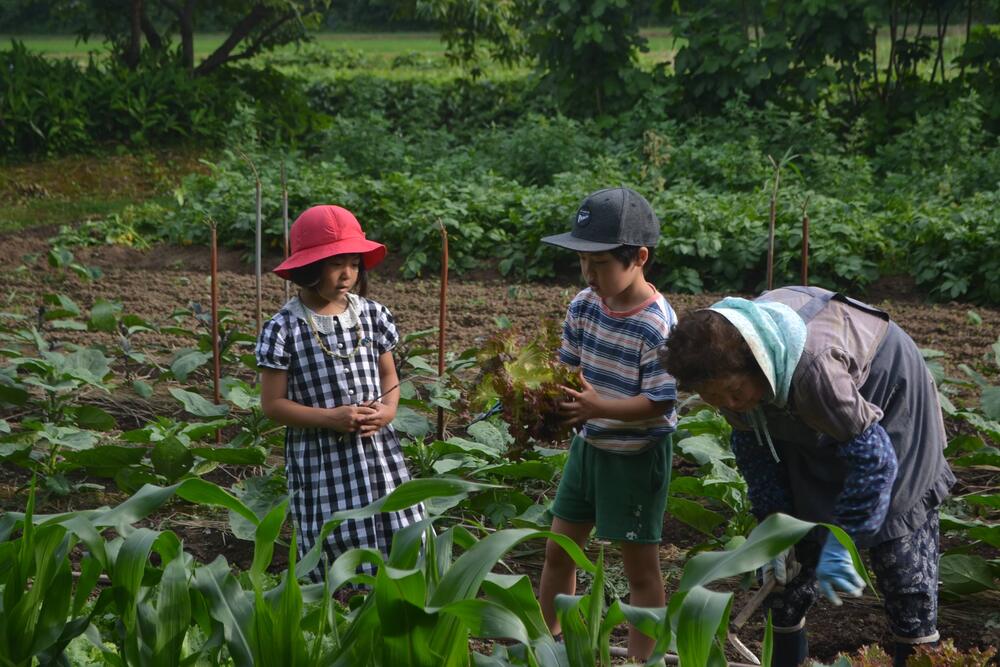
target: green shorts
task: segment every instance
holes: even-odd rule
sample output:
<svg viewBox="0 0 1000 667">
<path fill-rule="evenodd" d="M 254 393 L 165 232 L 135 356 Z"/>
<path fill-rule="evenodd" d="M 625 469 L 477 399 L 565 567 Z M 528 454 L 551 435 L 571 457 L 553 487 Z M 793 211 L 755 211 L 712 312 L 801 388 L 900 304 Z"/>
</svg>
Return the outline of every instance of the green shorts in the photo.
<svg viewBox="0 0 1000 667">
<path fill-rule="evenodd" d="M 672 438 L 668 435 L 659 443 L 636 455 L 623 455 L 599 449 L 589 445 L 580 435 L 573 438 L 568 459 L 551 510 L 552 514 L 566 521 L 577 523 L 595 523 L 597 537 L 617 542 L 660 543 L 672 462 Z"/>
</svg>

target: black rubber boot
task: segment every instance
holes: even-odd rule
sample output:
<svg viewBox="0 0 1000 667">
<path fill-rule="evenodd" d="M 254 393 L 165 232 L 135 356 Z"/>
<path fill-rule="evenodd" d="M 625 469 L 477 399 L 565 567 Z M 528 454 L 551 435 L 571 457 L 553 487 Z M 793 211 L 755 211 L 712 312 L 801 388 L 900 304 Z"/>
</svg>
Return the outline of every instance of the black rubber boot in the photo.
<svg viewBox="0 0 1000 667">
<path fill-rule="evenodd" d="M 893 667 L 905 667 L 908 658 L 914 654 L 917 646 L 933 647 L 938 645 L 939 642 L 933 642 L 922 644 L 913 644 L 898 642 L 893 643 Z"/>
<path fill-rule="evenodd" d="M 807 631 L 803 628 L 787 632 L 782 632 L 776 628 L 773 634 L 773 646 L 772 667 L 798 667 L 803 664 L 808 656 L 808 648 Z"/>
</svg>

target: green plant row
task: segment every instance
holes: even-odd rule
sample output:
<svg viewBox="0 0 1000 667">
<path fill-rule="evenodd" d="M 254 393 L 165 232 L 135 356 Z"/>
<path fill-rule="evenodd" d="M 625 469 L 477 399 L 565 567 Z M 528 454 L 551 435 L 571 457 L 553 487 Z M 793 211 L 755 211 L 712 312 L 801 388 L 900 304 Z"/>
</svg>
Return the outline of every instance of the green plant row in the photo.
<svg viewBox="0 0 1000 667">
<path fill-rule="evenodd" d="M 356 212 L 370 236 L 387 244 L 409 278 L 437 269 L 440 221 L 449 231 L 454 268 L 461 272 L 493 259 L 501 273 L 523 279 L 546 278 L 568 270 L 574 259 L 539 242 L 543 236 L 564 231 L 582 195 L 610 183 L 628 183 L 645 194 L 661 217 L 663 233 L 651 271 L 658 284 L 667 291 L 753 291 L 761 287 L 765 269 L 768 216 L 774 173 L 767 157 L 792 149 L 797 155 L 781 172 L 777 203 L 776 281 L 799 281 L 803 213 L 810 221 L 809 279 L 823 286 L 859 291 L 882 275 L 907 272 L 934 297 L 997 303 L 1000 295 L 994 279 L 1000 241 L 993 232 L 1000 168 L 1000 151 L 975 115 L 976 101 L 970 98 L 924 120 L 872 155 L 842 146 L 830 119 L 818 122 L 774 109 L 757 112 L 735 102 L 723 118 L 696 123 L 658 122 L 637 133 L 626 127 L 613 130 L 559 116 L 526 115 L 509 125 L 488 127 L 468 136 L 429 127 L 406 129 L 386 114 L 339 115 L 323 134 L 322 148 L 316 155 L 259 149 L 251 153 L 263 180 L 264 242 L 275 249 L 282 246 L 280 173 L 285 166 L 291 213 L 317 203 L 334 201 Z M 223 244 L 243 247 L 254 237 L 255 215 L 253 176 L 240 155 L 225 153 L 209 174 L 187 177 L 172 204 L 139 206 L 110 221 L 91 225 L 98 242 L 122 227 L 137 229 L 148 238 L 180 243 L 205 243 L 209 216 L 218 222 Z M 942 126 L 952 129 L 947 147 L 940 140 Z M 87 235 L 68 231 L 67 242 Z M 925 160 L 932 149 L 939 162 Z"/>
<path fill-rule="evenodd" d="M 685 567 L 679 588 L 665 609 L 636 609 L 615 600 L 605 608 L 601 559 L 596 567 L 568 537 L 534 529 L 509 529 L 478 536 L 458 525 L 435 528 L 436 516 L 400 532 L 387 559 L 368 549 L 349 550 L 332 563 L 321 563 L 318 545 L 297 563 L 294 532 L 291 537 L 288 568 L 273 578 L 268 572 L 288 509 L 283 502 L 261 517 L 222 488 L 194 478 L 170 487 L 146 486 L 119 506 L 49 516 L 35 515 L 33 491 L 24 514 L 7 512 L 0 520 L 0 580 L 4 603 L 0 610 L 0 649 L 7 665 L 68 664 L 67 647 L 90 653 L 92 664 L 120 665 L 271 664 L 322 665 L 460 665 L 475 664 L 553 666 L 609 664 L 608 640 L 612 629 L 628 620 L 658 641 L 648 664 L 655 664 L 667 651 L 676 652 L 687 665 L 707 665 L 723 661 L 732 593 L 711 592 L 705 585 L 751 571 L 799 540 L 816 525 L 778 514 L 766 520 L 735 550 L 698 554 Z M 226 507 L 254 523 L 254 558 L 249 570 L 235 575 L 221 556 L 208 565 L 193 561 L 176 534 L 133 525 L 174 497 L 201 505 Z M 582 569 L 596 573 L 594 593 L 585 597 L 561 596 L 557 601 L 566 643 L 557 643 L 548 632 L 527 576 L 492 572 L 519 543 L 540 538 L 556 539 Z M 341 520 L 397 509 L 434 498 L 464 496 L 484 487 L 458 479 L 411 480 L 368 507 L 334 514 L 323 529 L 333 529 Z M 371 586 L 370 593 L 346 610 L 333 602 L 331 593 L 352 583 Z M 489 657 L 470 650 L 470 637 L 501 641 Z M 298 574 L 322 564 L 323 583 L 302 585 Z M 69 555 L 78 544 L 87 556 L 76 565 Z M 847 535 L 833 527 L 834 532 L 861 562 Z M 361 565 L 373 566 L 374 575 L 358 570 Z"/>
</svg>

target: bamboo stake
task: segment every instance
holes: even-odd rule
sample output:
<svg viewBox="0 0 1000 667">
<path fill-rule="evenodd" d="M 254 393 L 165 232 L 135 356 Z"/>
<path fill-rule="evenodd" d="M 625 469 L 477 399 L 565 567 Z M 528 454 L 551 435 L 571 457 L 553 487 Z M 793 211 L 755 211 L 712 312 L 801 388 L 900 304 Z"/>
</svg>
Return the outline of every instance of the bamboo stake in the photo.
<svg viewBox="0 0 1000 667">
<path fill-rule="evenodd" d="M 808 196 L 802 206 L 802 239 L 801 262 L 801 283 L 804 287 L 808 285 L 809 242 L 809 230 L 810 220 L 807 211 L 809 201 Z"/>
<path fill-rule="evenodd" d="M 776 219 L 776 206 L 778 191 L 780 183 L 780 164 L 775 161 L 772 156 L 768 155 L 768 160 L 770 161 L 774 171 L 774 182 L 770 202 L 768 243 L 767 262 L 767 274 L 766 278 L 767 290 L 773 289 L 773 269 Z"/>
<path fill-rule="evenodd" d="M 216 221 L 210 217 L 209 221 L 211 234 L 210 241 L 211 308 L 211 320 L 213 367 L 213 392 L 214 402 L 217 406 L 221 404 L 220 388 L 221 366 L 221 359 L 219 335 L 218 303 L 219 299 L 218 284 L 217 226 Z M 222 434 L 221 429 L 216 429 L 216 443 L 222 445 Z"/>
<path fill-rule="evenodd" d="M 780 176 L 782 168 L 791 163 L 799 155 L 792 155 L 789 147 L 780 161 L 775 161 L 771 155 L 767 156 L 772 166 L 774 173 L 774 179 L 770 201 L 768 246 L 767 257 L 767 290 L 773 289 L 773 275 L 776 215 L 777 202 L 780 183 Z M 793 170 L 798 171 L 792 166 Z"/>
<path fill-rule="evenodd" d="M 288 204 L 288 194 L 285 163 L 283 158 L 281 165 L 281 177 L 282 195 L 283 217 L 284 241 L 284 259 L 287 259 L 289 255 L 289 227 Z M 287 302 L 290 298 L 290 281 L 284 281 L 285 285 L 285 301 Z"/>
<path fill-rule="evenodd" d="M 255 180 L 256 223 L 255 230 L 255 281 L 256 303 L 256 333 L 259 334 L 262 328 L 262 186 L 258 170 L 253 162 L 246 153 L 237 148 L 237 153 L 247 162 L 253 173 Z"/>
<path fill-rule="evenodd" d="M 446 316 L 446 303 L 448 272 L 448 237 L 446 229 L 440 220 L 438 221 L 442 244 L 442 256 L 439 313 L 438 358 L 438 377 L 440 382 L 444 375 L 445 365 L 445 338 Z M 444 433 L 444 409 L 439 406 L 437 413 L 437 439 L 442 441 Z"/>
</svg>

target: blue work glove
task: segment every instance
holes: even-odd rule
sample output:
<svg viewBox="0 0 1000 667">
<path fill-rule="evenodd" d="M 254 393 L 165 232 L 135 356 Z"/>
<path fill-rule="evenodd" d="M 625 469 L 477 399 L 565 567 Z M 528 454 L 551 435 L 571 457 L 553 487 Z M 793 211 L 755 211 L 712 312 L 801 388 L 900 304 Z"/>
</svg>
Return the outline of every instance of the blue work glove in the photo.
<svg viewBox="0 0 1000 667">
<path fill-rule="evenodd" d="M 816 576 L 822 593 L 836 606 L 840 606 L 842 602 L 838 596 L 836 590 L 852 597 L 860 597 L 865 587 L 865 583 L 855 569 L 850 553 L 831 532 L 827 538 L 821 553 L 816 570 Z"/>
</svg>

